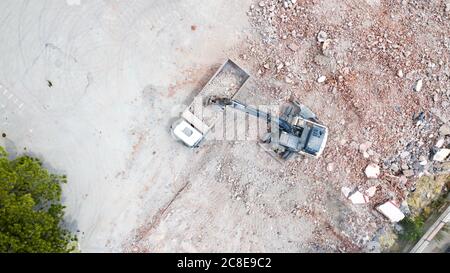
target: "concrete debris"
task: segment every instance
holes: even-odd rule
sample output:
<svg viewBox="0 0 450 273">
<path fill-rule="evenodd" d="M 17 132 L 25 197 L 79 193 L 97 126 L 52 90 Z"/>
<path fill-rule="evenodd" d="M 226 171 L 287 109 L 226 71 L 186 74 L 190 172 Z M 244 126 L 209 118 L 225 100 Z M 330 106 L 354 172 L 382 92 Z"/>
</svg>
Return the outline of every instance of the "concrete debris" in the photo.
<svg viewBox="0 0 450 273">
<path fill-rule="evenodd" d="M 354 204 L 364 204 L 369 202 L 369 197 L 365 195 L 358 191 L 356 191 L 347 198 Z"/>
<path fill-rule="evenodd" d="M 334 163 L 330 163 L 328 164 L 327 165 L 327 171 L 332 172 L 335 170 L 335 164 Z"/>
<path fill-rule="evenodd" d="M 317 80 L 318 83 L 324 83 L 326 80 L 326 76 L 320 76 Z"/>
<path fill-rule="evenodd" d="M 449 62 L 445 55 L 450 47 L 450 36 L 446 25 L 449 18 L 444 17 L 442 0 L 425 6 L 410 0 L 404 7 L 400 2 L 393 1 L 383 4 L 389 18 L 413 18 L 407 22 L 399 21 L 391 28 L 383 27 L 386 17 L 377 15 L 380 7 L 375 1 L 369 1 L 375 6 L 367 8 L 374 12 L 368 19 L 369 24 L 356 26 L 361 20 L 360 11 L 346 8 L 342 13 L 337 9 L 334 19 L 345 15 L 345 20 L 336 24 L 326 19 L 324 5 L 329 10 L 335 8 L 331 1 L 322 1 L 320 5 L 314 1 L 295 5 L 290 0 L 265 1 L 267 7 L 255 10 L 250 22 L 259 30 L 263 40 L 250 45 L 258 50 L 252 56 L 259 67 L 269 62 L 272 70 L 261 77 L 269 95 L 279 101 L 291 96 L 311 103 L 323 113 L 323 119 L 334 133 L 330 140 L 334 144 L 326 152 L 326 159 L 320 163 L 320 169 L 305 166 L 304 162 L 298 162 L 298 167 L 324 181 L 332 174 L 334 188 L 340 189 L 345 198 L 352 197 L 353 201 L 364 202 L 362 196 L 369 198 L 371 204 L 383 204 L 387 199 L 402 201 L 415 190 L 418 177 L 443 171 L 443 163 L 432 159 L 441 148 L 450 148 L 450 129 L 442 124 L 449 124 L 450 116 Z M 366 223 L 356 223 L 370 214 L 362 208 L 354 207 L 360 214 L 345 227 L 353 242 L 364 242 L 359 236 L 363 226 L 367 227 Z M 284 79 L 288 76 L 303 86 L 306 92 L 288 87 Z M 380 226 L 389 226 L 379 217 L 366 222 L 373 224 L 372 233 Z M 417 37 L 409 39 L 425 27 L 430 30 L 429 37 Z M 426 22 L 435 17 L 435 26 L 427 26 Z M 437 42 L 429 43 L 430 36 Z M 273 11 L 268 10 L 271 6 L 275 6 Z M 284 87 L 291 90 L 284 92 Z"/>
<path fill-rule="evenodd" d="M 389 201 L 377 207 L 377 210 L 385 216 L 392 222 L 395 223 L 401 221 L 405 216 L 403 212 L 391 201 Z"/>
<path fill-rule="evenodd" d="M 317 41 L 320 43 L 324 43 L 328 38 L 328 34 L 324 31 L 320 31 L 317 35 Z"/>
<path fill-rule="evenodd" d="M 439 134 L 442 136 L 445 136 L 450 135 L 450 123 L 449 123 L 442 125 L 439 130 Z"/>
<path fill-rule="evenodd" d="M 368 197 L 372 197 L 376 194 L 377 188 L 376 186 L 373 186 L 369 188 L 365 191 L 365 193 Z"/>
<path fill-rule="evenodd" d="M 299 49 L 299 46 L 295 43 L 290 43 L 288 46 L 289 49 L 295 52 Z"/>
<path fill-rule="evenodd" d="M 352 192 L 350 188 L 346 187 L 342 187 L 341 190 L 341 191 L 346 198 L 348 198 L 351 192 Z"/>
<path fill-rule="evenodd" d="M 368 165 L 365 170 L 365 175 L 366 173 L 367 178 L 376 179 L 380 174 L 380 168 L 377 164 L 373 163 L 372 163 Z"/>
<path fill-rule="evenodd" d="M 450 155 L 450 149 L 444 149 L 446 148 L 442 149 L 441 149 L 434 155 L 433 160 L 436 161 L 442 162 L 446 160 L 445 159 Z"/>
<path fill-rule="evenodd" d="M 435 147 L 438 148 L 442 148 L 443 144 L 444 146 L 445 140 L 446 139 L 441 138 L 443 139 L 440 139 L 436 142 Z"/>
<path fill-rule="evenodd" d="M 408 169 L 402 171 L 404 175 L 404 176 L 409 177 L 411 177 L 415 175 L 414 170 Z"/>
<path fill-rule="evenodd" d="M 414 89 L 416 92 L 420 92 L 422 90 L 423 84 L 423 80 L 421 79 L 417 81 L 415 86 Z"/>
<path fill-rule="evenodd" d="M 372 155 L 371 154 L 373 155 L 373 151 L 369 149 L 371 148 L 372 143 L 368 141 L 363 143 L 359 145 L 359 151 L 362 153 L 364 158 L 368 158 Z"/>
</svg>

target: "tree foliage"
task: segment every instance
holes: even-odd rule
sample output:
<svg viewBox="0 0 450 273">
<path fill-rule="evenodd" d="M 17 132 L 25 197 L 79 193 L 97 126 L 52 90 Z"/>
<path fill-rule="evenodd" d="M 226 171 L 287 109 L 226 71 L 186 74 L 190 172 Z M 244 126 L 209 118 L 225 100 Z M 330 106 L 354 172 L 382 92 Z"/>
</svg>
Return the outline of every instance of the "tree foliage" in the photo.
<svg viewBox="0 0 450 273">
<path fill-rule="evenodd" d="M 61 184 L 66 182 L 66 177 L 49 173 L 38 159 L 23 156 L 13 160 L 9 160 L 4 149 L 0 146 L 0 252 L 7 253 L 24 252 L 28 253 L 43 252 L 69 252 L 73 250 L 70 246 L 72 241 L 77 239 L 61 226 L 65 208 L 60 204 L 61 194 Z"/>
</svg>

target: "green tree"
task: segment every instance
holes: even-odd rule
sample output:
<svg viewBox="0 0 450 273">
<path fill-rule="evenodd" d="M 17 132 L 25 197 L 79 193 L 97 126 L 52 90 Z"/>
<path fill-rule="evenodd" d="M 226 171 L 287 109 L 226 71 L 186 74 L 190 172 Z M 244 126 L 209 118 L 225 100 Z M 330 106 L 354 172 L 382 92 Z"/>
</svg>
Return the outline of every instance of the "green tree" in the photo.
<svg viewBox="0 0 450 273">
<path fill-rule="evenodd" d="M 0 146 L 0 253 L 11 253 L 24 252 L 28 253 L 45 252 L 68 252 L 73 251 L 72 242 L 77 239 L 68 231 L 61 226 L 65 208 L 60 204 L 61 194 L 61 184 L 66 182 L 66 177 L 52 174 L 42 167 L 42 163 L 37 159 L 25 156 L 12 160 L 8 160 L 6 151 Z"/>
</svg>

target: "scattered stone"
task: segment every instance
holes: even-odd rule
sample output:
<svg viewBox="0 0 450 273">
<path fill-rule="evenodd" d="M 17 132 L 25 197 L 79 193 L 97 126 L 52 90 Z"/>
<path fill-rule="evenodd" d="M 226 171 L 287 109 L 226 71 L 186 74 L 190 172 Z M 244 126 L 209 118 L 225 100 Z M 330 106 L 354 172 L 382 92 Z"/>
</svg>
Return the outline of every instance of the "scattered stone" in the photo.
<svg viewBox="0 0 450 273">
<path fill-rule="evenodd" d="M 264 1 L 260 1 L 258 5 L 261 7 L 264 7 L 265 5 Z"/>
<path fill-rule="evenodd" d="M 341 191 L 346 198 L 348 198 L 351 192 L 351 189 L 347 187 L 343 187 L 342 186 Z"/>
<path fill-rule="evenodd" d="M 327 166 L 327 171 L 332 172 L 335 170 L 335 164 L 333 163 L 329 163 Z"/>
<path fill-rule="evenodd" d="M 397 173 L 400 169 L 397 163 L 393 163 L 392 165 L 391 163 L 390 169 L 395 173 Z"/>
<path fill-rule="evenodd" d="M 417 81 L 415 86 L 414 89 L 416 92 L 420 92 L 421 91 L 423 86 L 423 82 L 421 78 L 420 80 Z"/>
<path fill-rule="evenodd" d="M 436 148 L 440 148 L 444 145 L 445 141 L 445 139 L 441 138 L 443 139 L 439 139 L 436 143 L 435 146 Z"/>
<path fill-rule="evenodd" d="M 330 55 L 326 53 L 328 53 L 327 50 L 330 46 L 331 45 L 331 41 L 330 39 L 326 39 L 322 44 L 322 53 L 327 56 Z"/>
<path fill-rule="evenodd" d="M 317 80 L 318 83 L 324 83 L 326 80 L 326 76 L 320 76 Z"/>
<path fill-rule="evenodd" d="M 320 43 L 324 43 L 328 38 L 328 36 L 326 32 L 324 31 L 320 31 L 317 36 L 317 41 Z"/>
<path fill-rule="evenodd" d="M 290 84 L 294 83 L 292 79 L 288 76 L 285 77 L 285 82 L 289 84 Z"/>
<path fill-rule="evenodd" d="M 450 154 L 450 149 L 447 149 L 443 148 L 445 149 L 441 149 L 434 155 L 433 159 L 434 161 L 443 162 Z"/>
<path fill-rule="evenodd" d="M 405 216 L 401 210 L 391 201 L 389 201 L 377 207 L 377 210 L 385 216 L 392 222 L 398 222 L 402 220 Z"/>
<path fill-rule="evenodd" d="M 364 152 L 365 154 L 370 147 L 371 147 L 372 143 L 368 141 L 365 142 L 359 145 L 359 151 L 364 154 Z"/>
<path fill-rule="evenodd" d="M 354 204 L 364 204 L 369 202 L 369 198 L 360 192 L 358 191 L 356 191 L 347 198 Z"/>
<path fill-rule="evenodd" d="M 409 177 L 410 177 L 414 176 L 415 172 L 414 174 L 414 170 L 410 169 L 406 169 L 408 170 L 403 170 L 403 172 L 404 176 Z"/>
<path fill-rule="evenodd" d="M 404 75 L 402 70 L 400 70 L 402 69 L 398 70 L 397 75 L 399 78 L 403 78 Z"/>
<path fill-rule="evenodd" d="M 401 158 L 404 159 L 410 156 L 410 152 L 408 151 L 403 151 L 400 155 Z"/>
<path fill-rule="evenodd" d="M 372 163 L 368 165 L 365 170 L 365 173 L 368 178 L 372 178 L 373 179 L 378 178 L 378 177 L 380 174 L 380 168 L 377 164 L 373 163 Z"/>
<path fill-rule="evenodd" d="M 442 136 L 445 136 L 450 135 L 450 124 L 448 123 L 443 125 L 442 125 L 439 130 L 439 134 Z"/>
<path fill-rule="evenodd" d="M 288 46 L 289 49 L 295 52 L 299 49 L 299 46 L 295 43 L 290 43 Z"/>
<path fill-rule="evenodd" d="M 365 191 L 365 194 L 369 197 L 373 197 L 375 194 L 377 190 L 377 187 L 375 186 L 373 186 L 369 188 Z"/>
<path fill-rule="evenodd" d="M 405 185 L 408 181 L 406 176 L 402 175 L 404 176 L 400 176 L 399 178 L 399 182 L 401 185 Z"/>
</svg>

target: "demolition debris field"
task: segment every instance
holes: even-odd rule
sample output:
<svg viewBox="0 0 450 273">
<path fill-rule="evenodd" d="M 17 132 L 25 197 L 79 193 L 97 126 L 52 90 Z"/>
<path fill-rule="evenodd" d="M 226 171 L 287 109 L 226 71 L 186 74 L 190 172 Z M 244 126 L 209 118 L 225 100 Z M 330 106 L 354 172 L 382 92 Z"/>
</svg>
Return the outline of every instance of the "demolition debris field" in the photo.
<svg viewBox="0 0 450 273">
<path fill-rule="evenodd" d="M 46 166 L 68 175 L 69 182 L 64 189 L 64 202 L 67 207 L 67 224 L 79 237 L 81 251 L 172 252 L 190 251 L 344 252 L 386 251 L 390 245 L 383 240 L 397 227 L 374 209 L 383 202 L 393 201 L 407 216 L 411 209 L 407 200 L 412 193 L 422 196 L 425 202 L 431 202 L 433 196 L 415 185 L 420 177 L 449 173 L 448 157 L 436 158 L 437 153 L 444 154 L 450 143 L 450 5 L 447 0 L 421 1 L 351 1 L 280 0 L 154 1 L 139 0 L 131 2 L 80 1 L 79 5 L 62 1 L 1 1 L 0 32 L 4 38 L 0 48 L 3 56 L 0 73 L 0 84 L 8 92 L 0 91 L 3 144 L 12 154 L 27 152 L 44 159 Z M 281 165 L 252 141 L 220 141 L 191 150 L 173 140 L 169 127 L 217 69 L 227 58 L 231 58 L 252 75 L 239 96 L 250 104 L 280 104 L 293 98 L 310 107 L 330 130 L 327 146 L 321 158 L 313 159 L 299 156 Z M 371 195 L 365 204 L 354 204 L 342 194 L 342 187 Z M 368 178 L 365 172 L 370 163 L 380 168 L 376 178 Z"/>
</svg>

